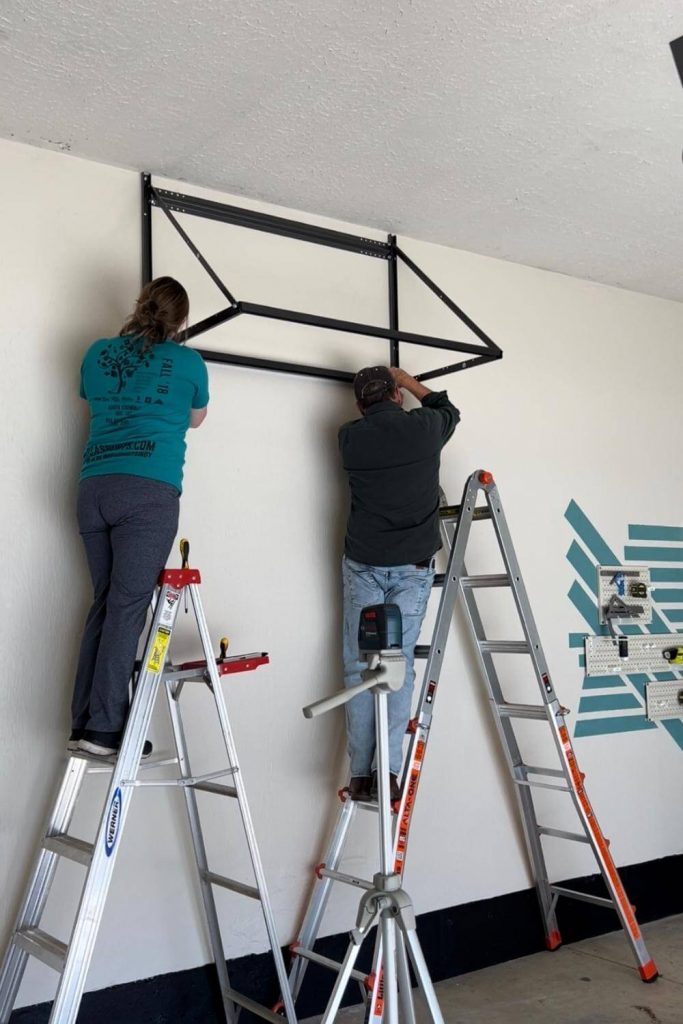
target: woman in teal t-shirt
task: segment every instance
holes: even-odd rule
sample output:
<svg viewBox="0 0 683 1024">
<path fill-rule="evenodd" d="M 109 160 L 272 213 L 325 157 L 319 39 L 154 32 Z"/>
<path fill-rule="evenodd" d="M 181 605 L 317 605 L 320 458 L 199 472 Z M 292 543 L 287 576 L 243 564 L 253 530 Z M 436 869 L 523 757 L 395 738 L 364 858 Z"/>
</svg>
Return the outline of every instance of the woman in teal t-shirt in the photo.
<svg viewBox="0 0 683 1024">
<path fill-rule="evenodd" d="M 88 401 L 91 417 L 90 431 L 83 458 L 78 497 L 78 521 L 93 583 L 94 597 L 82 638 L 72 705 L 72 730 L 68 746 L 107 756 L 118 751 L 128 712 L 128 687 L 141 634 L 154 588 L 176 535 L 187 429 L 202 425 L 209 401 L 207 369 L 199 353 L 177 342 L 190 312 L 186 290 L 171 277 L 159 277 L 145 286 L 119 336 L 94 342 L 86 352 L 81 368 L 80 396 Z"/>
</svg>

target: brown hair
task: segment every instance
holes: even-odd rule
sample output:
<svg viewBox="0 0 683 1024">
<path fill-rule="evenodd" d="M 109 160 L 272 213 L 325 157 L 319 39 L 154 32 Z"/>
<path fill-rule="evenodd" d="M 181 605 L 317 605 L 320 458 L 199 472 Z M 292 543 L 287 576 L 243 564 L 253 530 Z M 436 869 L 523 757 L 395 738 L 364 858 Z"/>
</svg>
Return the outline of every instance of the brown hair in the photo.
<svg viewBox="0 0 683 1024">
<path fill-rule="evenodd" d="M 166 340 L 176 340 L 189 315 L 189 299 L 183 286 L 173 278 L 166 276 L 152 280 L 144 286 L 137 300 L 134 311 L 127 319 L 121 328 L 120 335 L 135 335 L 143 340 L 143 351 Z"/>
</svg>

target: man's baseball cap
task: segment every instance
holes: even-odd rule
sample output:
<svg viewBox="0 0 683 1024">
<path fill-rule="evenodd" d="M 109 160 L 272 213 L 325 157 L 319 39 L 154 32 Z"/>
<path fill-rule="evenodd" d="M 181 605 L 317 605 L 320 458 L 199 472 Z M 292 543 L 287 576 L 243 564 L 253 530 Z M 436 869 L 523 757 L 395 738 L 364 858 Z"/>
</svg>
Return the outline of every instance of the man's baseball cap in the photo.
<svg viewBox="0 0 683 1024">
<path fill-rule="evenodd" d="M 354 390 L 355 396 L 358 401 L 376 400 L 383 395 L 392 392 L 396 386 L 394 379 L 388 367 L 384 366 L 374 366 L 361 369 L 354 378 Z"/>
</svg>

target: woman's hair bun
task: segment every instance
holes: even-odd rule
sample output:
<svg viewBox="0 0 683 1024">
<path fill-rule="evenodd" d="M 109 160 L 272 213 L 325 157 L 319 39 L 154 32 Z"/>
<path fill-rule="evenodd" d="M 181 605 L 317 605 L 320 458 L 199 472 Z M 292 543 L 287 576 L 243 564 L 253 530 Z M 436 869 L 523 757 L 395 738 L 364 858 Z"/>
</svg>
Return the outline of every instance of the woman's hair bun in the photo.
<svg viewBox="0 0 683 1024">
<path fill-rule="evenodd" d="M 135 312 L 127 319 L 121 330 L 121 335 L 133 334 L 143 339 L 145 349 L 156 343 L 176 339 L 188 318 L 189 312 L 189 301 L 185 289 L 175 279 L 168 277 L 160 277 L 145 285 L 137 300 Z"/>
</svg>

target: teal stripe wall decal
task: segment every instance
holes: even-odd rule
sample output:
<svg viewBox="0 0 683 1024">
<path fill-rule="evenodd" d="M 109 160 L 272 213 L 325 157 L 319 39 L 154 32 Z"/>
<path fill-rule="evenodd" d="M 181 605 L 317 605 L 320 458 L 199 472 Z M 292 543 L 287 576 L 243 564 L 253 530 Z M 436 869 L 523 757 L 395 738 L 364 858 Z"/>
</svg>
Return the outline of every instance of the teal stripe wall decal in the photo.
<svg viewBox="0 0 683 1024">
<path fill-rule="evenodd" d="M 580 698 L 578 712 L 584 715 L 591 712 L 603 713 L 599 717 L 578 719 L 574 729 L 574 737 L 613 734 L 634 731 L 650 731 L 661 726 L 683 751 L 683 719 L 673 719 L 651 722 L 646 719 L 642 705 L 632 693 L 623 692 L 627 679 L 644 702 L 646 684 L 651 680 L 683 682 L 680 675 L 669 672 L 637 673 L 622 676 L 584 677 L 582 690 L 614 690 L 614 693 L 593 693 Z M 575 531 L 582 544 L 573 541 L 566 557 L 578 575 L 567 594 L 594 635 L 607 635 L 608 629 L 598 623 L 596 565 L 618 565 L 622 563 L 598 532 L 576 502 L 572 500 L 566 510 L 565 517 Z M 628 545 L 624 547 L 625 560 L 649 565 L 652 584 L 671 583 L 683 585 L 683 568 L 675 568 L 670 565 L 652 566 L 651 562 L 683 562 L 683 545 L 667 547 L 656 545 Z M 663 588 L 652 592 L 652 602 L 661 606 L 667 621 L 653 608 L 652 624 L 643 627 L 626 623 L 620 625 L 620 632 L 630 636 L 676 632 L 683 634 L 683 629 L 676 630 L 675 622 L 683 622 L 683 608 L 671 608 L 674 603 L 683 604 L 683 589 Z M 683 527 L 665 527 L 636 524 L 629 526 L 629 540 L 670 542 L 683 541 Z M 569 648 L 581 650 L 585 641 L 584 633 L 574 632 L 568 635 Z M 638 708 L 643 714 L 626 715 L 611 712 Z M 585 655 L 581 652 L 578 657 L 579 666 L 585 669 Z M 595 564 L 584 549 L 595 559 Z"/>
<path fill-rule="evenodd" d="M 679 582 L 683 583 L 683 569 L 667 567 L 655 567 L 650 570 L 651 581 L 655 583 L 672 582 Z"/>
<path fill-rule="evenodd" d="M 597 596 L 598 591 L 597 584 L 597 569 L 596 564 L 589 559 L 585 552 L 576 541 L 573 541 L 567 554 L 567 559 L 584 581 L 589 589 Z"/>
<path fill-rule="evenodd" d="M 660 723 L 663 727 L 672 737 L 682 750 L 683 748 L 683 721 L 676 719 L 670 720 L 662 720 Z"/>
<path fill-rule="evenodd" d="M 580 538 L 592 553 L 598 564 L 607 565 L 619 565 L 620 561 L 602 538 L 576 502 L 572 499 L 565 513 L 565 517 Z"/>
<path fill-rule="evenodd" d="M 622 710 L 639 709 L 644 712 L 642 706 L 636 697 L 630 693 L 616 693 L 618 694 L 595 695 L 582 697 L 579 703 L 578 714 L 593 712 Z"/>
<path fill-rule="evenodd" d="M 602 634 L 606 633 L 606 628 L 601 626 L 598 622 L 598 618 L 597 609 L 595 604 L 578 582 L 574 581 L 568 593 L 570 599 L 576 608 L 585 619 L 592 633 L 597 634 Z"/>
<path fill-rule="evenodd" d="M 625 687 L 626 683 L 622 676 L 591 676 L 584 679 L 583 689 L 598 689 L 620 687 Z"/>
<path fill-rule="evenodd" d="M 683 527 L 661 526 L 636 524 L 628 526 L 628 535 L 630 540 L 680 541 L 683 541 Z"/>
<path fill-rule="evenodd" d="M 651 598 L 660 604 L 683 603 L 683 589 L 675 588 L 656 588 L 651 591 Z"/>
<path fill-rule="evenodd" d="M 683 561 L 683 547 L 651 547 L 625 546 L 625 558 L 630 561 L 647 563 L 655 561 L 668 562 L 679 562 Z"/>
<path fill-rule="evenodd" d="M 574 734 L 577 737 L 612 734 L 625 732 L 649 730 L 657 728 L 656 724 L 641 716 L 613 716 L 599 719 L 584 719 L 576 723 Z"/>
</svg>

